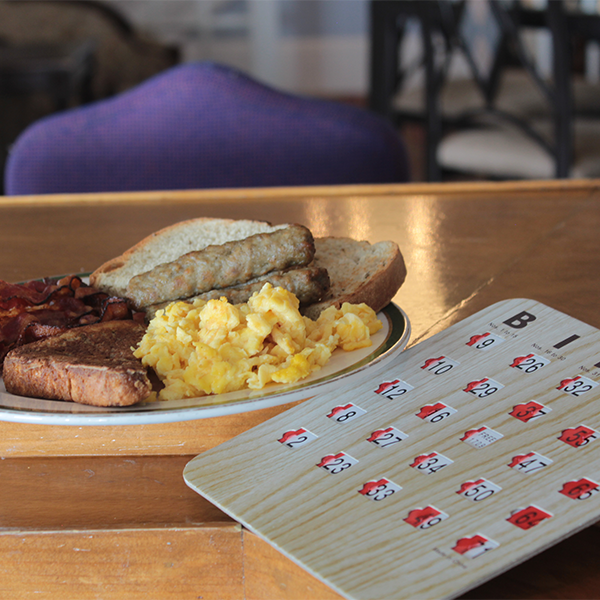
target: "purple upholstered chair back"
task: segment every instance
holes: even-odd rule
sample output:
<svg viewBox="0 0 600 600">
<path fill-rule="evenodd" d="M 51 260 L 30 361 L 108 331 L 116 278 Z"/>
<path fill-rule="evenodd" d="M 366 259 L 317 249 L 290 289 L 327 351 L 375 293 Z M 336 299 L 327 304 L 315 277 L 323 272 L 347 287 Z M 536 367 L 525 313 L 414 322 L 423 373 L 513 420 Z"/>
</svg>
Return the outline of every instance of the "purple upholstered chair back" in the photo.
<svg viewBox="0 0 600 600">
<path fill-rule="evenodd" d="M 9 195 L 174 189 L 403 182 L 410 179 L 405 145 L 390 124 L 366 110 L 340 103 L 302 97 L 276 91 L 233 69 L 207 61 L 176 66 L 117 96 L 41 119 L 26 129 L 15 142 L 8 159 L 5 172 L 5 193 Z"/>
</svg>

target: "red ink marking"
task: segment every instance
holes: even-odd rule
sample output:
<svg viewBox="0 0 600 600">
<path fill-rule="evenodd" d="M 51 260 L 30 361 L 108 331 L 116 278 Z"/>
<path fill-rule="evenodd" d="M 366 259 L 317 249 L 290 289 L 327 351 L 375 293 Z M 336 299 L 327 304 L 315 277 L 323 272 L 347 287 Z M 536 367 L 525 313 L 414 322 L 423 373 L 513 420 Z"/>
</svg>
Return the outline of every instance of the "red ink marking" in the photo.
<svg viewBox="0 0 600 600">
<path fill-rule="evenodd" d="M 464 390 L 466 392 L 470 392 L 471 391 L 479 385 L 488 381 L 490 379 L 486 378 L 483 378 L 482 380 L 470 382 L 466 387 Z"/>
<path fill-rule="evenodd" d="M 510 366 L 511 367 L 516 367 L 518 366 L 528 359 L 532 358 L 535 354 L 530 354 L 528 355 L 515 358 Z"/>
<path fill-rule="evenodd" d="M 472 346 L 476 344 L 482 339 L 490 335 L 489 332 L 484 334 L 476 335 L 472 336 L 469 341 L 466 345 L 471 346 Z"/>
</svg>

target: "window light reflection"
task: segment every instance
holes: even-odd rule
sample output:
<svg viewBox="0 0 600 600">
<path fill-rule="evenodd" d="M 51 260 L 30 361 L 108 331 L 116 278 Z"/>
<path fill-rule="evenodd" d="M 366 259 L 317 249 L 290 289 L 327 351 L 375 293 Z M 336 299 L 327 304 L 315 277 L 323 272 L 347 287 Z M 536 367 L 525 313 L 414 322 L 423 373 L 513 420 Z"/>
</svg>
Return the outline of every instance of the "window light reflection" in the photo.
<svg viewBox="0 0 600 600">
<path fill-rule="evenodd" d="M 315 237 L 330 235 L 335 229 L 336 235 L 349 237 L 359 240 L 369 240 L 372 232 L 371 223 L 368 212 L 368 204 L 362 197 L 338 199 L 334 202 L 325 199 L 315 198 L 307 199 L 305 210 L 307 221 L 307 225 Z"/>
<path fill-rule="evenodd" d="M 406 206 L 407 212 L 406 232 L 409 243 L 401 248 L 407 265 L 408 273 L 407 279 L 410 283 L 410 294 L 402 293 L 409 290 L 401 290 L 403 308 L 416 319 L 419 314 L 430 324 L 442 317 L 446 313 L 447 299 L 442 270 L 444 263 L 439 244 L 440 212 L 435 200 L 427 196 L 414 196 Z M 420 307 L 427 298 L 428 315 L 421 315 Z M 421 331 L 425 323 L 414 323 L 414 331 Z"/>
</svg>

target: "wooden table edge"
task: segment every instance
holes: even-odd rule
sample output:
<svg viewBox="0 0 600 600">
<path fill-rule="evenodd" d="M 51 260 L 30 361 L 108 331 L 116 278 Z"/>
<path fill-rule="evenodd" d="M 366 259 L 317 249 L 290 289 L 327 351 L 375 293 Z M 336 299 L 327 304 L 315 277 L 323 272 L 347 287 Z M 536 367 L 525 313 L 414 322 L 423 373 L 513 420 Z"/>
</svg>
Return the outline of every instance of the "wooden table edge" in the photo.
<svg viewBox="0 0 600 600">
<path fill-rule="evenodd" d="M 0 196 L 0 207 L 23 206 L 87 204 L 86 205 L 160 203 L 167 201 L 188 202 L 214 202 L 215 198 L 226 200 L 231 203 L 244 202 L 254 199 L 281 201 L 282 195 L 289 199 L 312 196 L 341 197 L 367 195 L 443 195 L 497 193 L 558 192 L 588 191 L 593 194 L 600 186 L 600 179 L 574 179 L 572 180 L 537 180 L 494 182 L 484 181 L 462 182 L 384 184 L 373 184 L 287 187 L 249 188 L 238 189 L 228 188 L 126 192 L 110 192 L 75 194 L 54 194 L 19 196 Z"/>
</svg>

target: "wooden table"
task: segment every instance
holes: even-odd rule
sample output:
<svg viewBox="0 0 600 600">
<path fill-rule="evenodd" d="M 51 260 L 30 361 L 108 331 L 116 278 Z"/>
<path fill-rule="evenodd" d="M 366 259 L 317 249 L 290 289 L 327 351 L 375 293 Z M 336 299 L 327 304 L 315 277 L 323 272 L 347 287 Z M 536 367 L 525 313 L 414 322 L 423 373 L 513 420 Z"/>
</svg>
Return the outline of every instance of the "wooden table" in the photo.
<svg viewBox="0 0 600 600">
<path fill-rule="evenodd" d="M 409 274 L 395 301 L 408 313 L 412 326 L 411 346 L 496 301 L 514 297 L 531 297 L 600 328 L 600 251 L 600 181 L 555 181 L 518 183 L 362 186 L 253 190 L 229 190 L 0 198 L 0 280 L 17 281 L 49 275 L 89 271 L 160 227 L 187 218 L 201 216 L 245 218 L 304 223 L 317 235 L 351 236 L 372 241 L 395 239 L 403 251 Z M 181 474 L 189 458 L 288 408 L 284 406 L 240 415 L 161 425 L 88 427 L 0 423 L 0 598 L 85 598 L 205 599 L 331 599 L 340 597 L 186 487 Z M 598 598 L 600 594 L 600 531 L 592 526 L 465 595 L 469 598 Z"/>
</svg>

